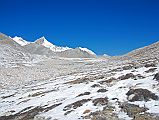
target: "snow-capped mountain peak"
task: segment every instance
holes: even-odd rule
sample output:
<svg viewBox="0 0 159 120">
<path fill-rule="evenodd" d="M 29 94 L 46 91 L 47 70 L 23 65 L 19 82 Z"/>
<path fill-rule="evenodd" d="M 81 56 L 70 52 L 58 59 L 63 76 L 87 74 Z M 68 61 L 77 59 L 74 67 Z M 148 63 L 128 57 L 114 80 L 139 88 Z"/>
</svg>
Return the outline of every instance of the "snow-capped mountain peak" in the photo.
<svg viewBox="0 0 159 120">
<path fill-rule="evenodd" d="M 93 55 L 96 55 L 94 52 L 86 48 L 79 47 L 80 50 L 81 48 L 81 50 Z"/>
<path fill-rule="evenodd" d="M 50 43 L 44 36 L 40 38 L 35 41 L 35 43 L 40 44 L 48 48 L 52 47 L 50 46 L 56 46 L 51 43 Z"/>
<path fill-rule="evenodd" d="M 22 46 L 24 46 L 28 44 L 29 44 L 29 42 L 20 37 L 16 36 L 12 38 L 13 40 Z"/>
<path fill-rule="evenodd" d="M 31 46 L 34 44 L 36 44 L 40 46 L 42 45 L 43 46 L 49 49 L 55 53 L 57 53 L 58 55 L 58 53 L 66 51 L 71 53 L 75 50 L 77 49 L 67 47 L 66 45 L 66 47 L 58 46 L 55 45 L 50 42 L 43 36 L 38 39 L 34 42 L 29 42 L 20 37 L 16 36 L 14 38 L 10 38 L 12 39 L 16 42 L 22 46 L 24 46 L 28 44 L 31 44 Z M 78 47 L 78 49 L 85 53 L 85 52 L 91 55 L 96 56 L 96 54 L 92 51 L 86 48 Z M 72 51 L 67 51 L 70 50 Z M 36 50 L 36 47 L 35 48 Z"/>
<path fill-rule="evenodd" d="M 66 47 L 60 47 L 55 45 L 50 42 L 49 42 L 44 36 L 40 38 L 35 41 L 35 43 L 43 45 L 45 47 L 49 48 L 54 52 L 59 52 L 64 51 L 72 48 Z"/>
</svg>

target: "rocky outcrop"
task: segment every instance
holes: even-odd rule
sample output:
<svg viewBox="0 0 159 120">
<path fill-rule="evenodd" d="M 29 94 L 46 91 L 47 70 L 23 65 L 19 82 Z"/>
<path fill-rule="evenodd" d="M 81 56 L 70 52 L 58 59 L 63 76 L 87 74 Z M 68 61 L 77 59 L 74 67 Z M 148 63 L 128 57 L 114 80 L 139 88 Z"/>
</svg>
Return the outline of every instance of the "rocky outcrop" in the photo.
<svg viewBox="0 0 159 120">
<path fill-rule="evenodd" d="M 5 116 L 0 116 L 0 120 L 30 120 L 34 119 L 37 114 L 38 116 L 38 113 L 42 112 L 46 112 L 62 104 L 60 102 L 59 104 L 55 104 L 51 106 L 47 107 L 37 106 L 39 107 L 32 108 L 32 106 L 24 109 L 21 111 L 13 115 Z"/>
<path fill-rule="evenodd" d="M 87 102 L 91 100 L 92 99 L 84 99 L 77 101 L 64 107 L 64 109 L 62 110 L 67 111 L 73 109 L 75 109 L 81 106 Z"/>
<path fill-rule="evenodd" d="M 135 75 L 132 73 L 128 73 L 128 74 L 120 76 L 121 77 L 118 77 L 119 80 L 123 80 L 131 78 L 135 78 Z"/>
<path fill-rule="evenodd" d="M 92 101 L 95 106 L 97 106 L 100 105 L 98 106 L 103 105 L 107 105 L 108 103 L 108 98 L 97 98 Z"/>
<path fill-rule="evenodd" d="M 141 89 L 131 89 L 125 94 L 128 96 L 128 100 L 132 102 L 137 101 L 148 101 L 152 99 L 154 100 L 158 100 L 159 99 L 157 95 L 156 95 L 150 91 L 149 90 L 140 88 Z"/>
<path fill-rule="evenodd" d="M 137 105 L 126 103 L 122 103 L 124 104 L 120 105 L 121 110 L 127 113 L 128 116 L 134 118 L 135 115 L 136 117 L 136 114 L 139 114 L 144 112 L 148 110 L 147 108 L 141 107 L 140 107 Z"/>
</svg>

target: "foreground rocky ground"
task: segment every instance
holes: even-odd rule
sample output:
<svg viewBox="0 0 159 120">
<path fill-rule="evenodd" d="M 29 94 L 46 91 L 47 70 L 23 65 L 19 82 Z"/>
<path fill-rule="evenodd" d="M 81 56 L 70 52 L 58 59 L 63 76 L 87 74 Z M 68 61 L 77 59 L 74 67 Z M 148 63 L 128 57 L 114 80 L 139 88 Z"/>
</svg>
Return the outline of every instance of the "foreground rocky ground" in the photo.
<svg viewBox="0 0 159 120">
<path fill-rule="evenodd" d="M 50 59 L 32 64 L 28 65 L 21 65 L 14 67 L 5 67 L 0 69 L 0 77 L 1 81 L 0 92 L 0 120 L 70 120 L 83 119 L 100 120 L 159 120 L 159 67 L 158 60 L 154 58 L 135 61 L 129 59 L 121 58 L 117 60 L 117 58 L 101 58 L 79 59 L 50 58 Z"/>
<path fill-rule="evenodd" d="M 51 51 L 51 49 L 44 46 L 46 40 L 42 38 L 42 44 L 37 44 L 36 42 L 28 44 L 30 47 L 22 46 L 11 38 L 5 35 L 0 33 L 0 120 L 76 120 L 80 119 L 97 120 L 159 120 L 159 41 L 153 44 L 133 51 L 122 56 L 116 56 L 112 57 L 108 56 L 97 56 L 93 54 L 90 55 L 90 51 L 86 50 L 73 49 L 58 53 L 60 52 Z M 58 46 L 54 47 L 58 49 Z"/>
</svg>

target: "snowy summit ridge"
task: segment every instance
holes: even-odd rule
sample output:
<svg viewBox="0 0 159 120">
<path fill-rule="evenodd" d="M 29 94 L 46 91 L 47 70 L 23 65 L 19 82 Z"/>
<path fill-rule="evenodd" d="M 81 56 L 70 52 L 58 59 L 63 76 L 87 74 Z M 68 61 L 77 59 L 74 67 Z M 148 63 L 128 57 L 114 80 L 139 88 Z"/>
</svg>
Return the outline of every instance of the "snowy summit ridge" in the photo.
<svg viewBox="0 0 159 120">
<path fill-rule="evenodd" d="M 38 44 L 50 49 L 51 51 L 56 52 L 61 52 L 69 50 L 73 50 L 73 48 L 70 48 L 66 46 L 66 47 L 57 46 L 48 41 L 43 35 L 42 37 L 38 39 L 34 42 L 31 43 L 33 43 Z M 20 37 L 19 37 L 16 36 L 12 38 L 13 40 L 22 46 L 24 46 L 29 44 L 32 42 L 29 42 Z M 87 53 L 95 56 L 96 54 L 92 51 L 87 48 L 85 48 L 79 47 L 79 49 L 85 52 L 87 52 Z"/>
<path fill-rule="evenodd" d="M 61 52 L 72 48 L 66 47 L 60 47 L 55 45 L 50 42 L 49 42 L 44 36 L 40 38 L 35 41 L 35 43 L 43 45 L 43 46 L 48 48 L 54 52 Z"/>
<path fill-rule="evenodd" d="M 24 46 L 30 43 L 31 42 L 29 42 L 25 40 L 21 37 L 16 36 L 12 38 L 13 40 L 22 46 Z"/>
<path fill-rule="evenodd" d="M 93 55 L 96 55 L 94 52 L 86 48 L 79 47 L 80 50 L 81 48 L 81 50 Z"/>
</svg>

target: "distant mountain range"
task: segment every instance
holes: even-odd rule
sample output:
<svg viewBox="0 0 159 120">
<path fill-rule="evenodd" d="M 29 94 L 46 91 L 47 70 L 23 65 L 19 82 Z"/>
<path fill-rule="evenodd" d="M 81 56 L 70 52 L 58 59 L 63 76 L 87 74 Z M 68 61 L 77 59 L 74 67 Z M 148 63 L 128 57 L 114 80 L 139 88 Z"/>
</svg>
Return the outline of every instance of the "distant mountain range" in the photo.
<svg viewBox="0 0 159 120">
<path fill-rule="evenodd" d="M 24 59 L 29 58 L 33 59 L 35 56 L 40 55 L 48 57 L 55 57 L 74 58 L 94 58 L 98 57 L 94 52 L 86 48 L 79 47 L 75 48 L 63 47 L 57 46 L 48 41 L 45 37 L 42 37 L 32 42 L 27 41 L 20 37 L 16 37 L 18 36 L 12 38 L 2 33 L 0 33 L 0 46 L 1 52 L 0 50 L 1 56 L 5 55 L 1 53 L 10 54 L 14 54 L 13 53 L 15 54 L 10 56 L 15 56 L 19 53 L 21 53 L 21 54 L 17 56 L 14 60 L 18 59 L 20 56 L 25 55 L 29 57 L 24 57 Z M 150 57 L 155 58 L 159 58 L 159 42 L 157 42 L 153 44 L 145 47 L 134 50 L 133 51 L 121 56 L 114 57 L 114 59 L 133 59 L 135 60 L 143 58 L 147 59 Z M 102 56 L 107 58 L 111 56 L 109 56 L 105 54 Z M 3 47 L 1 46 L 5 46 L 5 48 Z M 13 51 L 11 52 L 9 53 L 9 51 Z M 11 55 L 7 55 L 9 56 Z"/>
<path fill-rule="evenodd" d="M 34 42 L 31 42 L 27 41 L 20 37 L 15 36 L 17 37 L 12 38 L 2 33 L 0 33 L 0 66 L 15 66 L 18 64 L 26 64 L 48 58 L 56 57 L 71 58 L 93 58 L 97 57 L 95 53 L 88 49 L 79 47 L 74 49 L 75 48 L 64 47 L 60 47 L 53 44 L 46 40 L 45 37 L 42 37 L 38 39 Z"/>
<path fill-rule="evenodd" d="M 53 44 L 47 40 L 46 39 L 45 37 L 42 37 L 38 39 L 34 42 L 30 42 L 23 39 L 24 38 L 19 37 L 15 36 L 17 37 L 12 38 L 2 33 L 0 33 L 0 39 L 2 43 L 3 41 L 3 43 L 7 41 L 10 41 L 10 44 L 11 46 L 16 44 L 16 46 L 21 46 L 20 48 L 30 53 L 30 54 L 45 55 L 48 57 L 58 56 L 61 57 L 78 58 L 92 58 L 96 57 L 96 54 L 92 51 L 86 48 L 79 47 L 75 48 L 64 47 L 60 47 Z"/>
<path fill-rule="evenodd" d="M 92 51 L 86 48 L 79 47 L 74 49 L 75 48 L 63 47 L 57 46 L 48 41 L 45 37 L 42 37 L 38 39 L 34 42 L 29 42 L 20 37 L 17 37 L 17 36 L 13 38 L 9 38 L 11 39 L 18 43 L 20 45 L 32 54 L 44 55 L 49 56 L 57 56 L 61 57 L 78 58 L 92 58 L 96 57 L 96 54 Z"/>
</svg>

